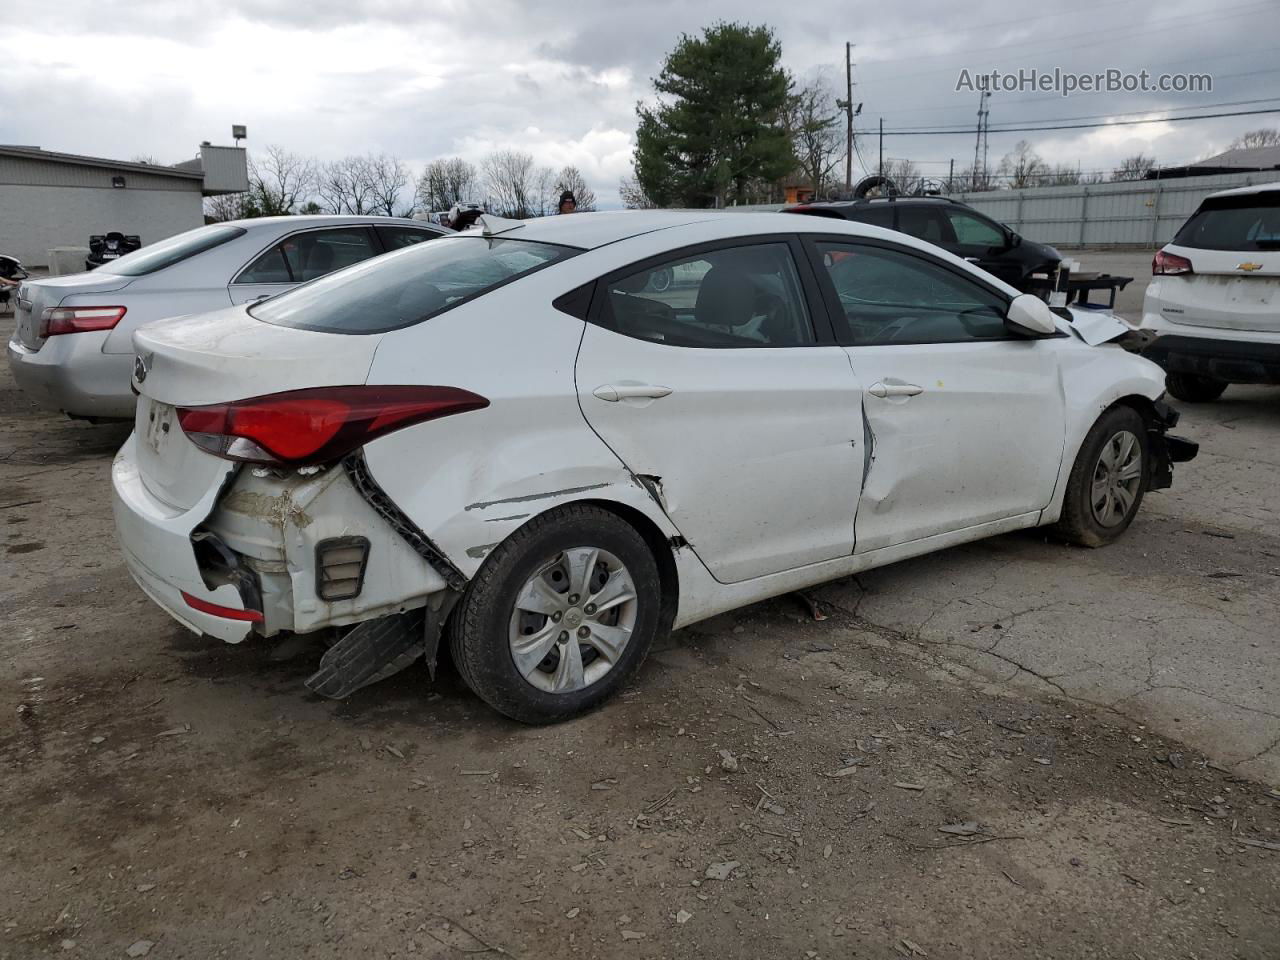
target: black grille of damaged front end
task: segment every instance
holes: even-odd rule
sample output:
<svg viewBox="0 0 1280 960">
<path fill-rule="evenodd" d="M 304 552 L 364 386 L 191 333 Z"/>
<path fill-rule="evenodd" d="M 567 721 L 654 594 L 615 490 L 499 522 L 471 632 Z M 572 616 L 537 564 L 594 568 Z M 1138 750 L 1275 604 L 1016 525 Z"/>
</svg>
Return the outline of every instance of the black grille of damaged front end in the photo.
<svg viewBox="0 0 1280 960">
<path fill-rule="evenodd" d="M 316 592 L 320 599 L 327 601 L 347 600 L 357 597 L 362 590 L 371 542 L 363 536 L 344 536 L 320 541 L 316 547 Z"/>
</svg>

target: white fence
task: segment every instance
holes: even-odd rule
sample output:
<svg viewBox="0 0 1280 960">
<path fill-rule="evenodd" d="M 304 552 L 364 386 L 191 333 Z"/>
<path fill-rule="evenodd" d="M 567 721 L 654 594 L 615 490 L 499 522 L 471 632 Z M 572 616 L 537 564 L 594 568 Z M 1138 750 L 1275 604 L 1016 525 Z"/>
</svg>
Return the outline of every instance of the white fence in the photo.
<svg viewBox="0 0 1280 960">
<path fill-rule="evenodd" d="M 1155 247 L 1167 243 L 1207 195 L 1228 188 L 1280 181 L 1280 171 L 1183 178 L 961 193 L 951 196 L 1004 223 L 1029 239 L 1062 247 L 1091 246 L 1132 246 Z"/>
<path fill-rule="evenodd" d="M 1010 227 L 1028 239 L 1061 247 L 1099 246 L 1155 248 L 1168 242 L 1205 197 L 1220 190 L 1256 184 L 1280 182 L 1280 171 L 1261 172 L 1154 180 L 972 192 L 949 194 Z M 727 208 L 739 210 L 780 210 L 781 204 Z"/>
</svg>

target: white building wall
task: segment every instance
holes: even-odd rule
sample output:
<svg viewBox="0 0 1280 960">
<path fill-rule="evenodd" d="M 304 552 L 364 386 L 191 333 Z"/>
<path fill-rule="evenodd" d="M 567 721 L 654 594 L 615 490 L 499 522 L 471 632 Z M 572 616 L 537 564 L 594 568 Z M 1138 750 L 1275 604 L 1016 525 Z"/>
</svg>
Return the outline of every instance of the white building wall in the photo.
<svg viewBox="0 0 1280 960">
<path fill-rule="evenodd" d="M 204 224 L 202 198 L 198 186 L 175 190 L 59 186 L 0 183 L 0 253 L 18 258 L 28 267 L 46 267 L 49 262 L 48 252 L 52 247 L 68 246 L 87 247 L 90 235 L 116 230 L 123 233 L 139 235 L 145 245 Z"/>
</svg>

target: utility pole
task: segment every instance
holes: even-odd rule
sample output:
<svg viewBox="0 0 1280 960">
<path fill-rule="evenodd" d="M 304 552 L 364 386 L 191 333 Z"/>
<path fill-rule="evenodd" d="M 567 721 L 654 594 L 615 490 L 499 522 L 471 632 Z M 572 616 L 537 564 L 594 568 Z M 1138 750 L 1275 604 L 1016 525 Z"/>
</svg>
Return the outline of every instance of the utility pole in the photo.
<svg viewBox="0 0 1280 960">
<path fill-rule="evenodd" d="M 947 192 L 949 194 L 954 192 L 954 158 L 951 158 L 949 162 L 949 172 L 947 182 Z"/>
<path fill-rule="evenodd" d="M 835 104 L 846 113 L 847 134 L 846 141 L 846 165 L 845 186 L 846 194 L 852 190 L 852 159 L 854 151 L 854 131 L 853 120 L 861 111 L 862 103 L 855 105 L 852 100 L 852 90 L 853 86 L 851 53 L 853 44 L 846 42 L 846 98 L 837 100 Z"/>
<path fill-rule="evenodd" d="M 987 156 L 987 138 L 986 134 L 989 111 L 986 105 L 987 101 L 990 96 L 990 91 L 981 91 L 980 97 L 973 169 L 971 188 L 975 190 L 981 189 L 980 182 L 985 187 Z"/>
<path fill-rule="evenodd" d="M 882 179 L 884 175 L 883 150 L 883 116 L 879 121 L 879 153 L 878 174 Z"/>
</svg>

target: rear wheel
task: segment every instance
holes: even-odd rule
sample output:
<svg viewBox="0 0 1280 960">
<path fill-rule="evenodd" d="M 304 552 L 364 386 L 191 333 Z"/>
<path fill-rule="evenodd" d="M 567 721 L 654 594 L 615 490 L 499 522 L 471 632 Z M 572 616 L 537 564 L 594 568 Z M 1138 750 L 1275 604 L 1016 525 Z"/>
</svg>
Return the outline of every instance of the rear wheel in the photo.
<svg viewBox="0 0 1280 960">
<path fill-rule="evenodd" d="M 1071 472 L 1066 490 L 1061 518 L 1053 529 L 1061 538 L 1084 546 L 1095 547 L 1113 542 L 1127 529 L 1136 514 L 1148 485 L 1150 465 L 1145 421 L 1132 407 L 1116 406 L 1105 412 L 1086 436 Z"/>
<path fill-rule="evenodd" d="M 472 581 L 449 624 L 451 652 L 461 675 L 474 692 L 497 710 L 521 722 L 543 723 L 566 719 L 605 700 L 639 668 L 660 626 L 661 588 L 657 565 L 645 541 L 632 527 L 608 511 L 595 506 L 575 505 L 552 510 L 532 521 L 495 549 Z"/>
<path fill-rule="evenodd" d="M 1177 373 L 1169 373 L 1166 378 L 1166 386 L 1170 394 L 1180 400 L 1193 403 L 1208 402 L 1218 399 L 1229 384 L 1225 381 L 1193 374 Z"/>
</svg>

